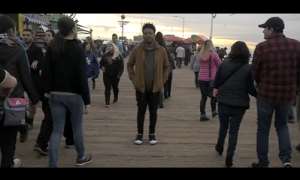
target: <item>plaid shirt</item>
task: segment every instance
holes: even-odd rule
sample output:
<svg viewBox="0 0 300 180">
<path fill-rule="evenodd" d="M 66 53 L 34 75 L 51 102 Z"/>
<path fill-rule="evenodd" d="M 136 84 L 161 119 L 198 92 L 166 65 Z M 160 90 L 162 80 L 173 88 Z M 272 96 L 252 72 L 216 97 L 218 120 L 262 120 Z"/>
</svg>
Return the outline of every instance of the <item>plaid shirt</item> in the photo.
<svg viewBox="0 0 300 180">
<path fill-rule="evenodd" d="M 290 103 L 295 99 L 297 87 L 300 85 L 300 42 L 293 39 L 287 38 L 281 33 L 276 33 L 270 37 L 265 41 L 258 44 L 254 52 L 252 64 L 252 73 L 255 80 L 258 86 L 258 94 L 257 98 L 267 102 L 274 103 Z"/>
</svg>

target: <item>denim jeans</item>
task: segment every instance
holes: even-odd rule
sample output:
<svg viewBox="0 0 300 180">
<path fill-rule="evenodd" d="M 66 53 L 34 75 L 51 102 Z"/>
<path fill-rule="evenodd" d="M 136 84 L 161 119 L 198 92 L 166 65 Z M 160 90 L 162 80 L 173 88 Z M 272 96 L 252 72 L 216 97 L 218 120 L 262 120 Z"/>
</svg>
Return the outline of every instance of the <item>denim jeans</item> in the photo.
<svg viewBox="0 0 300 180">
<path fill-rule="evenodd" d="M 291 108 L 292 103 L 270 103 L 257 98 L 257 112 L 258 118 L 257 141 L 257 153 L 259 161 L 259 166 L 268 166 L 269 164 L 268 154 L 269 148 L 269 133 L 272 120 L 273 113 L 275 112 L 275 126 L 279 142 L 279 157 L 282 162 L 287 158 L 291 158 L 292 151 L 290 138 L 288 126 L 288 114 Z"/>
<path fill-rule="evenodd" d="M 209 81 L 199 81 L 199 85 L 201 93 L 200 107 L 200 111 L 201 115 L 206 115 L 205 109 L 206 105 L 210 83 Z M 215 102 L 213 98 L 211 98 L 211 106 L 212 112 L 216 111 L 216 100 Z"/>
<path fill-rule="evenodd" d="M 83 101 L 81 95 L 69 95 L 71 94 L 64 95 L 50 94 L 50 104 L 53 121 L 53 131 L 51 135 L 49 147 L 49 167 L 57 167 L 58 157 L 60 149 L 61 140 L 64 130 L 66 119 L 67 109 L 70 113 L 70 118 L 72 126 L 73 131 L 73 135 L 75 143 L 75 147 L 79 158 L 83 158 L 85 154 L 85 150 L 84 143 L 82 123 L 83 123 Z"/>
<path fill-rule="evenodd" d="M 184 58 L 178 57 L 176 59 L 176 66 L 179 68 L 181 68 L 182 63 L 182 59 Z"/>
<path fill-rule="evenodd" d="M 297 95 L 296 104 L 296 116 L 299 130 L 300 132 L 300 94 Z"/>
<path fill-rule="evenodd" d="M 289 109 L 288 120 L 294 120 L 294 115 L 293 108 L 291 105 L 290 111 Z"/>
<path fill-rule="evenodd" d="M 246 110 L 247 109 L 237 108 L 235 112 L 231 112 L 224 109 L 223 109 L 221 105 L 218 109 L 220 123 L 219 132 L 218 144 L 224 146 L 225 141 L 228 129 L 229 127 L 229 136 L 228 143 L 227 156 L 233 156 L 236 149 L 236 144 L 237 146 L 239 128 Z"/>
</svg>

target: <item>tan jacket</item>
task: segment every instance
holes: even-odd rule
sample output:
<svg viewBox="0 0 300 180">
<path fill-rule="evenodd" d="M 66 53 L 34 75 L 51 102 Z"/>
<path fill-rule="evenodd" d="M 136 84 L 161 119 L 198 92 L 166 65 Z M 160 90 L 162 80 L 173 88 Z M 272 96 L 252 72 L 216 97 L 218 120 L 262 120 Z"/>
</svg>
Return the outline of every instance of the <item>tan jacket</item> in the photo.
<svg viewBox="0 0 300 180">
<path fill-rule="evenodd" d="M 129 77 L 133 84 L 135 89 L 143 93 L 145 92 L 145 51 L 146 51 L 141 45 L 137 45 L 132 51 L 130 55 L 129 59 L 127 63 L 127 69 Z M 168 79 L 170 66 L 169 61 L 166 50 L 162 46 L 158 46 L 155 51 L 155 68 L 153 92 L 155 93 L 160 91 L 163 88 L 164 84 Z"/>
</svg>

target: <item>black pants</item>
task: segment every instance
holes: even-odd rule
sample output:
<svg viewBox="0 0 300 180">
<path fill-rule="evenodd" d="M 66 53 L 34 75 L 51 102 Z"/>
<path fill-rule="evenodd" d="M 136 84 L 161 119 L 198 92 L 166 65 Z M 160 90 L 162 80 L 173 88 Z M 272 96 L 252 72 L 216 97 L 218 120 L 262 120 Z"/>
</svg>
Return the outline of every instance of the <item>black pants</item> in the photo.
<svg viewBox="0 0 300 180">
<path fill-rule="evenodd" d="M 194 72 L 195 76 L 195 82 L 196 88 L 199 88 L 199 82 L 198 78 L 199 72 Z"/>
<path fill-rule="evenodd" d="M 149 130 L 149 134 L 154 134 L 157 120 L 157 112 L 160 95 L 160 92 L 155 93 L 148 91 L 147 91 L 144 93 L 137 91 L 136 92 L 136 99 L 138 108 L 137 119 L 137 126 L 138 134 L 143 134 L 144 130 L 144 124 L 146 111 L 148 105 L 149 113 L 150 118 L 149 116 L 150 123 Z"/>
<path fill-rule="evenodd" d="M 48 98 L 44 97 L 42 100 L 42 109 L 44 114 L 44 118 L 41 124 L 40 131 L 40 132 L 38 135 L 36 143 L 43 149 L 45 149 L 48 147 L 48 143 L 50 139 L 53 129 L 53 122 L 49 100 Z M 72 145 L 74 144 L 73 133 L 70 117 L 70 113 L 67 111 L 65 127 L 64 132 L 64 136 L 66 139 L 66 145 Z"/>
<path fill-rule="evenodd" d="M 95 66 L 93 66 L 93 71 L 92 84 L 92 89 L 95 89 L 96 82 L 95 79 L 96 79 L 95 76 Z"/>
<path fill-rule="evenodd" d="M 201 115 L 205 115 L 206 114 L 205 110 L 206 104 L 207 99 L 210 86 L 210 81 L 199 81 L 199 85 L 201 93 L 200 107 L 200 111 Z M 211 98 L 211 108 L 212 112 L 216 111 L 216 102 L 214 98 Z"/>
<path fill-rule="evenodd" d="M 120 79 L 116 76 L 114 76 L 106 75 L 104 72 L 103 76 L 103 80 L 105 87 L 105 102 L 110 102 L 111 88 L 112 86 L 114 97 L 114 98 L 118 98 L 119 91 L 118 86 Z"/>
<path fill-rule="evenodd" d="M 227 155 L 229 156 L 233 156 L 236 149 L 236 147 L 238 140 L 238 134 L 240 126 L 246 110 L 245 108 L 222 105 L 223 106 L 219 106 L 218 110 L 219 114 L 219 119 L 220 123 L 219 130 L 218 144 L 222 146 L 223 147 L 224 145 L 228 130 L 229 128 L 229 135 L 228 142 Z"/>
<path fill-rule="evenodd" d="M 188 55 L 187 55 L 184 60 L 184 65 L 187 66 L 188 65 L 190 60 L 190 56 Z"/>
<path fill-rule="evenodd" d="M 164 85 L 164 97 L 166 98 L 171 97 L 171 93 L 172 79 L 173 74 L 169 74 L 169 75 L 168 79 Z"/>
<path fill-rule="evenodd" d="M 14 156 L 16 147 L 16 143 L 17 135 L 19 127 L 17 126 L 3 126 L 4 121 L 2 120 L 0 123 L 0 146 L 2 155 L 1 162 L 1 166 L 2 168 L 6 167 L 7 168 L 11 168 L 13 165 Z"/>
</svg>

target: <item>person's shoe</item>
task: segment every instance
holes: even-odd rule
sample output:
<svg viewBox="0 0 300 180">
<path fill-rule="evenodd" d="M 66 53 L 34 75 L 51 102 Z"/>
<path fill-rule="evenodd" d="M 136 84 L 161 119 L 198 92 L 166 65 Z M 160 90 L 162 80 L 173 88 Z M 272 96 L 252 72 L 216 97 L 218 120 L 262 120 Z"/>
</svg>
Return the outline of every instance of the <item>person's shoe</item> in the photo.
<svg viewBox="0 0 300 180">
<path fill-rule="evenodd" d="M 85 157 L 81 159 L 77 158 L 75 166 L 76 165 L 77 166 L 81 166 L 91 163 L 93 160 L 93 156 L 91 155 L 85 155 Z"/>
<path fill-rule="evenodd" d="M 262 166 L 258 163 L 252 163 L 251 167 L 254 168 L 269 168 L 265 166 Z"/>
<path fill-rule="evenodd" d="M 110 107 L 109 106 L 109 102 L 106 102 L 105 105 L 106 108 Z"/>
<path fill-rule="evenodd" d="M 113 101 L 113 103 L 115 103 L 119 100 L 118 99 L 116 96 Z"/>
<path fill-rule="evenodd" d="M 162 103 L 160 103 L 159 106 L 159 108 L 164 108 L 164 104 Z"/>
<path fill-rule="evenodd" d="M 136 145 L 141 145 L 143 142 L 143 134 L 138 134 L 134 142 Z"/>
<path fill-rule="evenodd" d="M 213 112 L 212 113 L 212 117 L 215 117 L 219 114 L 215 111 Z"/>
<path fill-rule="evenodd" d="M 225 164 L 227 168 L 228 168 L 232 167 L 233 163 L 233 156 L 231 156 L 227 155 L 226 157 Z"/>
<path fill-rule="evenodd" d="M 35 127 L 34 126 L 33 124 L 28 124 L 28 129 L 31 130 Z"/>
<path fill-rule="evenodd" d="M 14 159 L 12 167 L 15 168 L 19 168 L 21 164 L 21 163 L 20 159 Z"/>
<path fill-rule="evenodd" d="M 293 168 L 293 166 L 289 158 L 286 158 L 283 162 L 283 167 L 286 168 Z"/>
<path fill-rule="evenodd" d="M 151 145 L 155 145 L 157 142 L 156 138 L 154 134 L 149 134 L 149 142 Z"/>
<path fill-rule="evenodd" d="M 215 150 L 220 154 L 218 155 L 222 155 L 224 148 L 222 145 L 218 144 L 215 145 Z"/>
<path fill-rule="evenodd" d="M 205 115 L 201 115 L 200 120 L 201 121 L 206 121 L 211 120 Z"/>
<path fill-rule="evenodd" d="M 295 120 L 293 119 L 288 119 L 288 123 L 295 123 Z"/>
<path fill-rule="evenodd" d="M 67 144 L 66 143 L 65 148 L 72 148 L 76 145 L 72 144 Z"/>
<path fill-rule="evenodd" d="M 300 144 L 298 145 L 297 145 L 295 149 L 300 152 Z"/>
<path fill-rule="evenodd" d="M 40 145 L 38 144 L 37 143 L 34 147 L 34 150 L 42 154 L 47 155 L 49 154 L 48 149 L 42 149 Z"/>
</svg>

